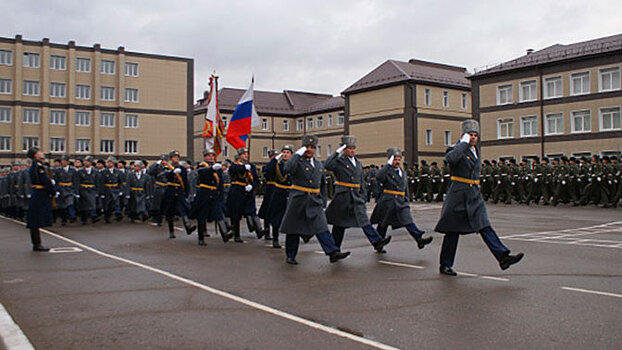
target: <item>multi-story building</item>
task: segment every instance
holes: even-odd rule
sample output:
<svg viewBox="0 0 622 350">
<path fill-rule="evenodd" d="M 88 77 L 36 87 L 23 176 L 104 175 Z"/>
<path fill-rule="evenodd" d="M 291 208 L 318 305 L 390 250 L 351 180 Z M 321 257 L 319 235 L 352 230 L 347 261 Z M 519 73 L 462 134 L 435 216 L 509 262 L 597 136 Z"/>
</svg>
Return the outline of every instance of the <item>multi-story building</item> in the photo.
<svg viewBox="0 0 622 350">
<path fill-rule="evenodd" d="M 410 163 L 424 159 L 430 161 L 439 161 L 444 157 L 445 149 L 459 139 L 460 126 L 462 121 L 471 117 L 471 102 L 470 83 L 466 78 L 467 73 L 466 68 L 412 59 L 407 62 L 388 60 L 373 70 L 342 92 L 345 97 L 345 133 L 358 136 L 359 140 L 357 155 L 366 163 L 382 164 L 386 159 L 386 149 L 390 147 L 400 147 L 405 153 L 406 160 Z"/>
<path fill-rule="evenodd" d="M 548 156 L 619 155 L 622 148 L 621 108 L 622 104 L 621 75 L 622 59 L 622 34 L 598 39 L 566 45 L 556 44 L 538 51 L 528 50 L 526 55 L 478 72 L 469 77 L 472 83 L 474 118 L 481 122 L 481 141 L 483 158 Z"/>
<path fill-rule="evenodd" d="M 38 41 L 23 40 L 20 34 L 13 38 L 0 38 L 0 163 L 5 164 L 16 158 L 23 158 L 27 149 L 32 146 L 38 146 L 50 157 L 65 154 L 73 156 L 94 155 L 100 157 L 111 155 L 127 159 L 152 159 L 175 148 L 185 155 L 191 155 L 191 139 L 188 135 L 192 125 L 193 105 L 193 59 L 125 51 L 122 46 L 115 50 L 103 49 L 98 43 L 91 47 L 77 46 L 74 41 L 64 44 L 50 43 L 49 38 Z"/>
</svg>

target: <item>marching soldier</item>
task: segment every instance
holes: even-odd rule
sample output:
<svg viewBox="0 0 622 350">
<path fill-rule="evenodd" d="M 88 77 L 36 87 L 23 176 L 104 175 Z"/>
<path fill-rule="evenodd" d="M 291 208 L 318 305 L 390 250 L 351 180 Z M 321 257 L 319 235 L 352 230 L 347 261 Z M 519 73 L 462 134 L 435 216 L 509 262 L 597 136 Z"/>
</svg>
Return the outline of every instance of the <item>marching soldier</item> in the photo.
<svg viewBox="0 0 622 350">
<path fill-rule="evenodd" d="M 268 175 L 266 165 L 262 169 L 263 177 L 265 181 L 265 184 L 263 188 L 263 198 L 262 203 L 258 212 L 258 217 L 263 220 L 264 225 L 262 231 L 265 232 L 264 239 L 269 240 L 271 239 L 269 234 L 270 228 L 269 222 L 270 220 L 269 214 L 271 202 L 271 197 L 274 191 L 275 185 L 275 180 L 272 173 Z M 274 159 L 277 155 L 275 150 L 269 150 L 268 155 L 270 160 Z"/>
<path fill-rule="evenodd" d="M 284 145 L 281 150 L 281 153 L 275 157 L 267 164 L 265 168 L 267 176 L 274 179 L 274 190 L 271 197 L 270 202 L 268 215 L 269 219 L 269 224 L 272 228 L 272 232 L 273 248 L 281 248 L 279 241 L 279 231 L 285 211 L 287 207 L 287 202 L 291 186 L 291 179 L 289 175 L 284 169 L 285 163 L 292 157 L 294 150 L 293 145 Z"/>
<path fill-rule="evenodd" d="M 36 146 L 28 150 L 27 157 L 33 160 L 32 164 L 29 170 L 30 181 L 32 188 L 32 195 L 29 201 L 29 209 L 27 215 L 27 228 L 30 229 L 31 240 L 34 251 L 46 252 L 50 249 L 45 247 L 41 244 L 40 228 L 52 226 L 53 222 L 52 204 L 51 201 L 56 192 L 53 180 L 48 176 L 48 172 L 43 163 L 45 159 L 43 154 Z"/>
<path fill-rule="evenodd" d="M 171 151 L 169 154 L 170 164 L 167 164 L 165 168 L 166 170 L 164 175 L 167 181 L 167 185 L 162 200 L 162 211 L 167 221 L 170 239 L 176 238 L 174 231 L 174 222 L 176 215 L 181 217 L 187 234 L 190 235 L 196 228 L 196 226 L 192 226 L 188 217 L 190 206 L 187 200 L 188 190 L 189 185 L 187 175 L 187 170 L 180 162 L 180 155 L 178 151 Z"/>
<path fill-rule="evenodd" d="M 524 257 L 523 252 L 512 256 L 509 249 L 505 247 L 492 227 L 488 219 L 485 204 L 479 191 L 479 181 L 481 164 L 479 160 L 480 154 L 476 146 L 479 134 L 479 123 L 474 120 L 467 120 L 462 123 L 461 130 L 463 135 L 460 141 L 451 149 L 447 152 L 445 158 L 450 165 L 452 174 L 451 181 L 447 194 L 447 198 L 443 205 L 440 219 L 434 230 L 445 234 L 440 255 L 440 274 L 456 276 L 456 272 L 452 269 L 454 262 L 459 236 L 475 232 L 479 232 L 485 243 L 498 261 L 503 271 L 513 264 L 517 263 Z"/>
<path fill-rule="evenodd" d="M 152 179 L 153 184 L 153 188 L 151 206 L 151 215 L 157 225 L 161 227 L 163 215 L 163 205 L 162 201 L 167 185 L 166 170 L 168 166 L 168 155 L 162 154 L 157 162 L 153 164 L 149 167 L 148 173 Z"/>
<path fill-rule="evenodd" d="M 134 168 L 131 172 L 127 173 L 125 178 L 126 182 L 126 187 L 124 190 L 127 207 L 127 213 L 132 223 L 139 218 L 144 222 L 148 219 L 147 201 L 151 194 L 151 185 L 149 176 L 143 171 L 143 161 L 139 160 L 134 163 Z"/>
<path fill-rule="evenodd" d="M 430 168 L 427 164 L 427 160 L 421 160 L 420 177 L 420 181 L 417 187 L 417 194 L 415 195 L 415 199 L 423 201 L 424 199 L 430 203 L 432 199 L 432 183 L 430 178 L 431 174 Z M 425 197 L 423 196 L 425 192 Z"/>
<path fill-rule="evenodd" d="M 54 179 L 56 183 L 56 187 L 59 194 L 57 197 L 56 202 L 57 207 L 60 211 L 61 217 L 61 225 L 65 226 L 68 221 L 72 223 L 76 222 L 76 210 L 75 206 L 76 196 L 78 193 L 77 171 L 69 165 L 69 155 L 64 155 L 61 159 L 61 167 L 54 170 Z"/>
<path fill-rule="evenodd" d="M 544 180 L 544 176 L 542 166 L 539 157 L 535 157 L 533 162 L 532 169 L 530 175 L 530 182 L 527 187 L 529 192 L 526 204 L 529 205 L 531 201 L 538 205 L 543 192 Z"/>
<path fill-rule="evenodd" d="M 431 202 L 434 198 L 434 195 L 438 193 L 441 181 L 441 172 L 436 161 L 432 161 L 430 169 L 431 177 Z"/>
<path fill-rule="evenodd" d="M 111 223 L 110 218 L 114 212 L 117 221 L 121 221 L 123 217 L 121 210 L 120 198 L 123 194 L 123 186 L 121 172 L 115 167 L 116 159 L 111 156 L 106 161 L 106 168 L 100 172 L 100 180 L 99 193 L 103 204 L 102 205 L 105 223 Z"/>
<path fill-rule="evenodd" d="M 121 182 L 121 188 L 120 186 L 121 191 L 125 191 L 127 187 L 127 177 L 131 170 L 128 170 L 126 166 L 127 164 L 125 160 L 119 160 L 115 165 L 118 171 Z M 129 193 L 125 192 L 120 194 L 119 201 L 120 213 L 127 213 L 127 202 L 126 195 Z"/>
<path fill-rule="evenodd" d="M 346 228 L 353 227 L 361 227 L 365 235 L 377 252 L 384 252 L 384 247 L 391 241 L 391 236 L 384 238 L 374 229 L 369 220 L 366 210 L 366 196 L 365 191 L 362 187 L 363 181 L 362 163 L 355 157 L 356 141 L 356 136 L 345 136 L 340 139 L 342 144 L 339 149 L 325 160 L 325 167 L 336 175 L 336 189 L 335 196 L 326 210 L 326 216 L 328 223 L 333 225 L 332 232 L 335 244 L 339 248 L 341 248 Z"/>
<path fill-rule="evenodd" d="M 97 209 L 99 178 L 99 174 L 96 169 L 92 167 L 93 157 L 87 156 L 84 160 L 82 169 L 77 172 L 77 185 L 78 193 L 76 197 L 78 204 L 78 210 L 80 213 L 81 221 L 84 226 L 87 222 L 87 218 L 91 218 L 93 224 L 99 221 L 99 219 L 96 211 Z"/>
<path fill-rule="evenodd" d="M 436 198 L 437 203 L 438 202 L 442 202 L 443 201 L 443 197 L 446 192 L 446 189 L 449 184 L 450 180 L 450 170 L 448 164 L 446 160 L 443 160 L 443 166 L 441 170 L 440 186 L 439 187 L 438 194 Z"/>
</svg>

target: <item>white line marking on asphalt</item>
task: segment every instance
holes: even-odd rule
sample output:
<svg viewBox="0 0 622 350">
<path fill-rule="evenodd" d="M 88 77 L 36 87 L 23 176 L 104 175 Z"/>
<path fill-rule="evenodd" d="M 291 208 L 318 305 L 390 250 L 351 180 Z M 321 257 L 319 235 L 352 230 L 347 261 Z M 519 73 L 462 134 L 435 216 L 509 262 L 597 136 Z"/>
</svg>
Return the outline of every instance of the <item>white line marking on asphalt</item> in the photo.
<svg viewBox="0 0 622 350">
<path fill-rule="evenodd" d="M 459 275 L 470 277 L 474 277 L 484 279 L 491 280 L 508 282 L 510 280 L 506 278 L 504 278 L 491 276 L 462 272 L 458 272 Z M 378 262 L 383 264 L 395 266 L 402 267 L 417 269 L 425 269 L 425 267 L 417 265 L 407 264 L 403 263 L 391 262 L 392 261 L 379 260 Z"/>
<path fill-rule="evenodd" d="M 579 292 L 583 293 L 600 295 L 605 296 L 610 296 L 615 297 L 622 298 L 622 294 L 619 294 L 607 292 L 597 291 L 584 289 L 568 287 L 561 287 L 561 289 L 571 291 Z"/>
<path fill-rule="evenodd" d="M 34 349 L 34 348 L 28 339 L 6 310 L 2 304 L 0 304 L 0 341 L 2 341 L 7 350 L 25 350 Z"/>
<path fill-rule="evenodd" d="M 422 266 L 415 265 L 409 264 L 399 263 L 381 260 L 378 261 L 378 262 L 383 264 L 395 266 L 402 267 L 417 269 L 424 269 L 424 267 Z"/>
<path fill-rule="evenodd" d="M 504 239 L 534 242 L 560 244 L 568 245 L 585 246 L 622 249 L 621 241 L 604 239 L 595 239 L 585 238 L 584 236 L 604 234 L 613 235 L 622 233 L 622 221 L 618 221 L 586 227 L 573 229 L 566 229 L 555 231 L 532 232 L 528 233 L 516 234 L 500 237 Z"/>
<path fill-rule="evenodd" d="M 58 247 L 54 248 L 49 249 L 49 253 L 70 253 L 83 252 L 83 250 L 77 247 Z"/>
<path fill-rule="evenodd" d="M 45 229 L 40 229 L 40 231 L 56 238 L 77 246 L 96 254 L 104 257 L 138 267 L 143 269 L 195 287 L 205 291 L 248 306 L 256 309 L 318 330 L 363 344 L 374 348 L 386 350 L 399 350 L 398 348 L 372 340 L 359 336 L 294 315 L 238 296 L 197 282 L 151 266 L 101 251 Z M 14 220 L 5 218 L 6 219 L 24 225 L 24 223 Z"/>
</svg>

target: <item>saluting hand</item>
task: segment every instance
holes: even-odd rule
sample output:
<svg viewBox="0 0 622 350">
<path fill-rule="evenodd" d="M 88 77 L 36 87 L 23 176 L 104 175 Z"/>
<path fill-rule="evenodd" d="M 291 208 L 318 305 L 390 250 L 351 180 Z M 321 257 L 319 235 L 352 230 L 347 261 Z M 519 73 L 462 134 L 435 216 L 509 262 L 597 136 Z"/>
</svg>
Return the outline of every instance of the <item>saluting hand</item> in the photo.
<svg viewBox="0 0 622 350">
<path fill-rule="evenodd" d="M 276 160 L 278 161 L 282 158 L 283 154 L 281 153 L 280 153 L 276 156 Z"/>
<path fill-rule="evenodd" d="M 342 146 L 337 149 L 337 153 L 341 154 L 344 150 L 346 148 L 346 144 L 343 144 Z"/>
<path fill-rule="evenodd" d="M 175 168 L 173 172 L 176 174 L 180 174 L 182 172 L 181 169 L 182 168 Z"/>
<path fill-rule="evenodd" d="M 214 170 L 218 170 L 222 168 L 222 165 L 220 163 L 216 163 L 212 165 L 212 167 Z"/>
<path fill-rule="evenodd" d="M 394 157 L 393 155 L 388 159 L 387 164 L 392 166 L 393 165 Z"/>
<path fill-rule="evenodd" d="M 251 170 L 251 165 L 250 164 L 246 164 L 245 167 L 246 170 L 249 171 Z"/>
<path fill-rule="evenodd" d="M 470 134 L 466 133 L 465 133 L 460 140 L 460 142 L 463 142 L 468 144 L 469 142 L 470 144 Z"/>
<path fill-rule="evenodd" d="M 303 146 L 297 150 L 296 153 L 297 155 L 302 156 L 303 156 L 307 149 L 307 147 L 305 146 Z"/>
</svg>

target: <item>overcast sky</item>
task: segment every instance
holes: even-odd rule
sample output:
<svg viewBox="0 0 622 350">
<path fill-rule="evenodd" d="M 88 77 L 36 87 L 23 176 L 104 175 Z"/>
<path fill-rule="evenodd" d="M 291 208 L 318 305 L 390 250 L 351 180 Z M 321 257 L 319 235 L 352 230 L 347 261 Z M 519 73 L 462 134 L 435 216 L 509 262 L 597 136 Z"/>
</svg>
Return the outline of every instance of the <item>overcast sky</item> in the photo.
<svg viewBox="0 0 622 350">
<path fill-rule="evenodd" d="M 320 1 L 251 1 L 121 0 L 93 1 L 67 0 L 1 0 L 0 5 L 0 35 L 7 38 L 21 33 L 26 40 L 39 40 L 47 36 L 53 42 L 64 43 L 74 39 L 78 45 L 87 46 L 100 42 L 105 49 L 124 46 L 127 50 L 190 57 L 195 59 L 195 99 L 206 89 L 209 75 L 214 69 L 220 77 L 220 86 L 247 88 L 253 73 L 256 79 L 255 89 L 278 91 L 286 89 L 338 94 L 354 82 L 387 59 L 407 60 L 413 58 L 463 66 L 469 69 L 497 63 L 523 55 L 527 48 L 540 49 L 556 43 L 570 43 L 622 33 L 622 1 L 548 1 L 544 0 L 502 1 L 413 1 L 348 1 L 344 0 Z"/>
</svg>

